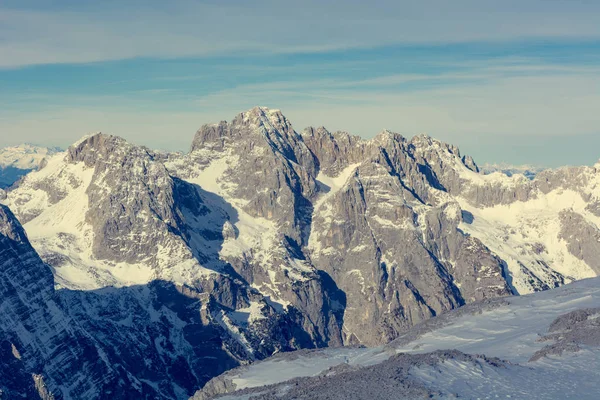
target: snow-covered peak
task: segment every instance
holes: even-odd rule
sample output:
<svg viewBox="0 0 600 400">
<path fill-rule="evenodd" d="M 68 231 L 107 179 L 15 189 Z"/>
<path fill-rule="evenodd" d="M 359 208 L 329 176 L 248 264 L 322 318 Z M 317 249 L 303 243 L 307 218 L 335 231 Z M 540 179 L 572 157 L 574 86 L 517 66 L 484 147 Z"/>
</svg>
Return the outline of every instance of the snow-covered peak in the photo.
<svg viewBox="0 0 600 400">
<path fill-rule="evenodd" d="M 371 140 L 372 143 L 375 143 L 383 145 L 383 144 L 391 142 L 400 142 L 405 141 L 405 139 L 401 134 L 390 131 L 391 130 L 384 129 Z"/>
<path fill-rule="evenodd" d="M 460 157 L 460 151 L 457 146 L 447 143 L 443 142 L 440 140 L 433 138 L 427 134 L 423 133 L 413 137 L 410 141 L 415 147 L 425 150 L 434 150 L 438 151 L 448 152 L 455 156 Z"/>
<path fill-rule="evenodd" d="M 302 131 L 302 136 L 310 137 L 325 138 L 332 139 L 333 135 L 326 127 L 322 126 L 317 127 L 309 126 Z"/>
<path fill-rule="evenodd" d="M 25 143 L 15 146 L 7 147 L 0 150 L 0 167 L 12 167 L 25 170 L 29 170 L 37 168 L 43 159 L 60 151 L 60 149 L 43 147 Z"/>
<path fill-rule="evenodd" d="M 288 119 L 284 116 L 280 110 L 276 109 L 270 109 L 266 107 L 255 107 L 240 114 L 234 119 L 233 124 L 241 123 L 243 125 L 249 126 L 254 132 L 260 132 L 262 128 L 268 131 L 272 131 L 275 130 L 283 132 L 293 132 L 292 126 Z"/>
<path fill-rule="evenodd" d="M 276 115 L 282 115 L 281 110 L 279 109 L 272 109 L 268 107 L 262 106 L 256 106 L 246 111 L 241 113 L 243 115 L 247 117 L 269 115 L 267 116 Z"/>
<path fill-rule="evenodd" d="M 83 136 L 78 140 L 71 145 L 70 147 L 76 147 L 78 146 L 90 138 L 97 135 L 101 135 L 103 133 L 98 131 L 99 132 L 95 132 L 87 134 Z"/>
<path fill-rule="evenodd" d="M 110 142 L 121 145 L 129 145 L 127 141 L 121 137 L 103 133 L 101 132 L 96 132 L 96 133 L 84 135 L 84 136 L 72 144 L 69 148 L 70 149 L 89 147 L 96 147 L 100 148 L 104 146 L 106 142 Z"/>
</svg>

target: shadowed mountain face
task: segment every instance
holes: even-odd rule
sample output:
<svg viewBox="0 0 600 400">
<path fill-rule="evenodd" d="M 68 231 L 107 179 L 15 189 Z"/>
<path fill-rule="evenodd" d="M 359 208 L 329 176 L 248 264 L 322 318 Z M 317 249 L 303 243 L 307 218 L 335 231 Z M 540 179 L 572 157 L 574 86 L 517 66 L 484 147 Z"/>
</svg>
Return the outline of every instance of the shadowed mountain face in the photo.
<svg viewBox="0 0 600 400">
<path fill-rule="evenodd" d="M 387 130 L 368 141 L 343 133 L 311 128 L 298 134 L 280 111 L 256 107 L 227 122 L 202 126 L 195 136 L 188 154 L 159 153 L 104 133 L 85 137 L 64 152 L 54 155 L 3 195 L 2 202 L 10 207 L 24 227 L 8 216 L 24 247 L 9 254 L 35 259 L 37 277 L 30 294 L 41 299 L 14 308 L 20 319 L 34 318 L 61 324 L 43 328 L 46 336 L 60 338 L 85 354 L 73 357 L 73 371 L 78 371 L 80 361 L 92 357 L 88 372 L 66 374 L 48 360 L 56 358 L 46 349 L 20 351 L 24 380 L 37 373 L 54 396 L 96 397 L 115 386 L 136 395 L 157 398 L 186 398 L 213 376 L 229 368 L 288 350 L 353 344 L 378 345 L 391 341 L 415 324 L 466 304 L 486 299 L 541 290 L 597 274 L 600 243 L 595 238 L 600 217 L 600 177 L 597 166 L 544 171 L 531 180 L 521 175 L 482 174 L 472 158 L 461 155 L 457 148 L 425 136 L 408 139 Z M 27 348 L 27 341 L 43 333 L 21 333 L 23 343 L 9 335 L 0 350 Z M 50 307 L 57 317 L 38 317 Z"/>
<path fill-rule="evenodd" d="M 2 306 L 0 336 L 3 357 L 0 369 L 0 387 L 3 395 L 14 398 L 24 395 L 28 398 L 180 398 L 186 396 L 213 376 L 239 364 L 234 348 L 230 353 L 221 337 L 223 333 L 220 327 L 205 323 L 199 311 L 203 305 L 199 299 L 185 295 L 170 282 L 154 281 L 148 284 L 121 288 L 108 288 L 89 291 L 55 290 L 51 270 L 37 255 L 29 243 L 19 223 L 5 206 L 0 206 L 0 257 L 2 268 L 0 275 Z"/>
<path fill-rule="evenodd" d="M 11 166 L 3 167 L 0 166 L 0 190 L 8 188 L 16 182 L 22 177 L 31 171 L 31 170 L 16 168 Z"/>
</svg>

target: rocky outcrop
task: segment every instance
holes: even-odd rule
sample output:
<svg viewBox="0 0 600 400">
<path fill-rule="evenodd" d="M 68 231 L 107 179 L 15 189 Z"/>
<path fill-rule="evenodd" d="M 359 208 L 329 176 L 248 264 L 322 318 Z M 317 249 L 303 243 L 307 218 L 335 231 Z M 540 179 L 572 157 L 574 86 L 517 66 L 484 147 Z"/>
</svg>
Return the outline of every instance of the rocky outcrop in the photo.
<svg viewBox="0 0 600 400">
<path fill-rule="evenodd" d="M 600 321 L 598 317 L 600 316 L 600 308 L 588 308 L 586 309 L 580 309 L 561 315 L 554 320 L 548 329 L 548 334 L 541 337 L 538 341 L 543 342 L 552 342 L 534 353 L 531 357 L 529 361 L 537 361 L 545 357 L 552 356 L 559 356 L 564 353 L 581 351 L 582 346 L 600 347 Z"/>
<path fill-rule="evenodd" d="M 593 269 L 596 274 L 600 274 L 600 231 L 598 227 L 586 220 L 582 215 L 577 213 L 572 210 L 564 210 L 560 213 L 561 229 L 559 237 L 566 241 L 570 253 L 582 260 Z"/>
<path fill-rule="evenodd" d="M 297 245 L 302 245 L 306 239 L 306 231 L 310 222 L 301 217 L 312 207 L 308 200 L 317 190 L 314 180 L 316 169 L 312 155 L 300 137 L 280 111 L 261 108 L 255 108 L 237 116 L 230 124 L 224 123 L 203 126 L 195 135 L 192 146 L 192 153 L 197 150 L 220 150 L 235 160 L 235 170 L 227 171 L 226 179 L 232 187 L 231 198 L 242 199 L 247 203 L 241 208 L 254 217 L 261 217 L 275 221 L 280 227 L 280 232 Z M 243 171 L 252 173 L 239 173 Z"/>
<path fill-rule="evenodd" d="M 345 132 L 339 132 L 331 133 L 324 127 L 315 128 L 309 127 L 302 132 L 302 139 L 315 157 L 319 171 L 329 176 L 338 176 L 348 165 L 362 161 L 367 147 L 365 143 L 360 137 L 351 135 Z"/>
<path fill-rule="evenodd" d="M 169 398 L 186 396 L 216 374 L 237 365 L 239 361 L 224 349 L 220 338 L 223 333 L 219 326 L 203 324 L 198 313 L 192 310 L 202 308 L 199 300 L 184 296 L 172 284 L 156 282 L 148 286 L 117 289 L 108 288 L 97 292 L 82 292 L 66 290 L 55 291 L 51 270 L 37 255 L 29 243 L 23 230 L 8 208 L 0 205 L 0 281 L 2 308 L 0 329 L 2 358 L 0 369 L 0 390 L 9 397 L 20 397 L 49 399 L 72 398 L 96 398 L 109 396 L 113 398 Z"/>
</svg>

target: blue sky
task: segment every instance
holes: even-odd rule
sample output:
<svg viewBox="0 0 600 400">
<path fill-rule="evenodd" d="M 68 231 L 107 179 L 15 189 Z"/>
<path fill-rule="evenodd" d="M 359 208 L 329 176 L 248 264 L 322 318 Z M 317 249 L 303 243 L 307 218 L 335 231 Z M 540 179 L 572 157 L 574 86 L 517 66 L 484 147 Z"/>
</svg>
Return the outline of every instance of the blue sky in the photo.
<svg viewBox="0 0 600 400">
<path fill-rule="evenodd" d="M 332 130 L 344 130 L 369 138 L 385 128 L 410 136 L 421 132 L 458 145 L 464 153 L 472 154 L 478 162 L 532 163 L 550 166 L 594 163 L 600 156 L 600 2 L 543 0 L 499 1 L 345 1 L 189 1 L 23 1 L 3 0 L 0 4 L 0 146 L 26 142 L 66 146 L 88 132 L 100 131 L 116 134 L 140 144 L 173 150 L 187 150 L 196 129 L 204 123 L 233 119 L 234 115 L 257 104 L 281 109 L 298 131 L 309 125 L 323 125 Z"/>
</svg>

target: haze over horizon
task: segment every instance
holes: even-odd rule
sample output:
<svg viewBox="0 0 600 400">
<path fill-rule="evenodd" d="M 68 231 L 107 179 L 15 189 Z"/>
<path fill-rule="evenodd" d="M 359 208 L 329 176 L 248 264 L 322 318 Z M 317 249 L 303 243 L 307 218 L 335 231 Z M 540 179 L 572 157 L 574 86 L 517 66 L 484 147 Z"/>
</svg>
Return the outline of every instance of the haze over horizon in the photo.
<svg viewBox="0 0 600 400">
<path fill-rule="evenodd" d="M 89 2 L 61 1 L 59 5 L 38 1 L 5 1 L 0 6 L 0 147 L 26 142 L 65 147 L 89 132 L 100 131 L 117 135 L 142 145 L 170 150 L 188 150 L 194 133 L 202 124 L 231 119 L 238 113 L 257 105 L 281 109 L 298 131 L 310 125 L 345 131 L 368 138 L 386 128 L 409 137 L 421 133 L 455 144 L 481 164 L 499 162 L 550 166 L 592 164 L 600 158 L 600 28 L 597 21 L 600 3 L 590 1 L 462 1 L 458 2 L 430 1 L 420 3 L 379 1 L 376 8 L 353 0 L 341 7 L 333 2 L 246 2 L 177 1 L 166 4 L 157 1 Z"/>
</svg>

